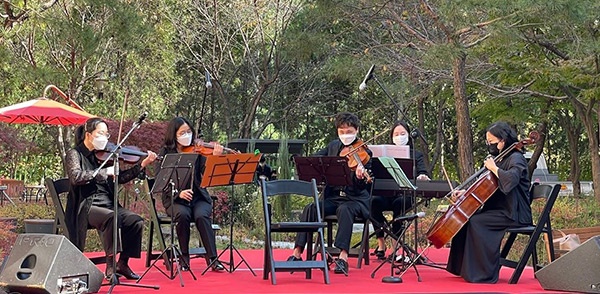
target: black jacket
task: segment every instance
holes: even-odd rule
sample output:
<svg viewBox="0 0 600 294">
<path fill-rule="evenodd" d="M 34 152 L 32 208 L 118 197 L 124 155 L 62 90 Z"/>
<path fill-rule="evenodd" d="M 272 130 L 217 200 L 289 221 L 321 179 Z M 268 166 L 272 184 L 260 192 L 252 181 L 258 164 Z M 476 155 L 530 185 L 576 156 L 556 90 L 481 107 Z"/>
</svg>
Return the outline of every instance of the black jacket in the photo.
<svg viewBox="0 0 600 294">
<path fill-rule="evenodd" d="M 114 202 L 114 185 L 113 178 L 108 176 L 105 169 L 101 170 L 94 178 L 93 175 L 94 171 L 100 166 L 94 155 L 94 151 L 89 151 L 83 143 L 67 151 L 66 158 L 66 164 L 67 174 L 70 182 L 70 186 L 65 213 L 66 221 L 66 226 L 69 233 L 69 239 L 79 250 L 83 251 L 85 246 L 86 235 L 88 227 L 88 217 L 89 209 L 92 204 L 92 197 L 98 189 L 97 185 L 101 185 L 104 190 L 108 191 L 109 196 Z M 138 163 L 128 169 L 119 171 L 119 184 L 126 183 L 134 179 L 141 171 L 141 165 Z"/>
</svg>

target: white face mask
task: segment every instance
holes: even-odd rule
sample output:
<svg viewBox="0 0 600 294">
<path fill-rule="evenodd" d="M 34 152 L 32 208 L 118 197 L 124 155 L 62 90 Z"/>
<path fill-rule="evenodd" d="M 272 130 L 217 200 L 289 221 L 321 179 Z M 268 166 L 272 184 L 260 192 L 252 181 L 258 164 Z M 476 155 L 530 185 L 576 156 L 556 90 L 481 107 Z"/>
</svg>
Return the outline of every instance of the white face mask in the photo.
<svg viewBox="0 0 600 294">
<path fill-rule="evenodd" d="M 396 145 L 401 145 L 399 146 L 406 145 L 407 145 L 409 139 L 408 134 L 406 134 L 404 135 L 394 136 L 393 139 L 393 143 Z"/>
<path fill-rule="evenodd" d="M 356 134 L 343 134 L 338 136 L 343 145 L 347 146 L 351 144 L 356 138 Z"/>
<path fill-rule="evenodd" d="M 92 140 L 92 144 L 95 150 L 104 150 L 108 142 L 108 140 L 107 136 L 97 136 L 99 137 L 94 137 Z"/>
<path fill-rule="evenodd" d="M 190 145 L 192 141 L 192 133 L 187 133 L 181 136 L 177 137 L 177 142 L 183 146 L 190 146 Z"/>
</svg>

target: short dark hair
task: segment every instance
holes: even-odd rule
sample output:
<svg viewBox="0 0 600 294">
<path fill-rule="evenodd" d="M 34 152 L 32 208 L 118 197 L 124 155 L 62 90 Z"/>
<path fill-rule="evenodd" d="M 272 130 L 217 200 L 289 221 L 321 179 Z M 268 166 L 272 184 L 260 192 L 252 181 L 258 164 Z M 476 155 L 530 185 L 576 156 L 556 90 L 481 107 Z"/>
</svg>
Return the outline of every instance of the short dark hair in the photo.
<svg viewBox="0 0 600 294">
<path fill-rule="evenodd" d="M 402 120 L 399 120 L 395 122 L 390 131 L 390 142 L 393 142 L 393 137 L 394 129 L 398 126 L 403 126 L 406 130 L 408 134 L 408 138 L 409 137 L 407 145 L 411 147 L 413 146 L 413 143 L 412 136 L 410 128 L 406 122 Z"/>
<path fill-rule="evenodd" d="M 165 148 L 169 150 L 176 150 L 177 144 L 176 146 L 177 140 L 177 132 L 180 127 L 184 124 L 188 125 L 192 131 L 192 138 L 196 138 L 196 134 L 192 124 L 186 119 L 182 117 L 175 117 L 168 123 L 167 130 L 165 134 L 164 143 Z"/>
<path fill-rule="evenodd" d="M 336 128 L 338 128 L 346 126 L 351 126 L 357 129 L 359 129 L 360 125 L 360 119 L 354 114 L 347 112 L 344 112 L 337 114 L 335 120 L 335 124 Z"/>
<path fill-rule="evenodd" d="M 487 132 L 491 133 L 494 136 L 505 142 L 504 148 L 510 147 L 513 143 L 518 142 L 517 135 L 513 128 L 511 128 L 509 124 L 503 121 L 493 122 L 487 129 Z"/>
<path fill-rule="evenodd" d="M 102 118 L 96 117 L 92 117 L 94 118 L 89 118 L 85 123 L 77 127 L 76 131 L 75 132 L 75 144 L 78 145 L 82 143 L 84 141 L 86 132 L 91 133 L 93 132 L 100 123 L 107 123 Z"/>
</svg>

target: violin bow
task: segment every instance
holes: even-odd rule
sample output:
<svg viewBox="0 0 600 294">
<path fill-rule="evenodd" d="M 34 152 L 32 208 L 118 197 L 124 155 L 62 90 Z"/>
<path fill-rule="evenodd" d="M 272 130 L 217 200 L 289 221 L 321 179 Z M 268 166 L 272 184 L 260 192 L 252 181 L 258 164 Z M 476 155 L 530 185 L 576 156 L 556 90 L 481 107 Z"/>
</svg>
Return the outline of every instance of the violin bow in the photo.
<svg viewBox="0 0 600 294">
<path fill-rule="evenodd" d="M 122 112 L 121 117 L 118 134 L 117 139 L 117 145 L 120 141 L 123 128 L 125 113 L 127 108 L 127 104 L 129 93 L 129 87 L 125 92 L 122 108 Z"/>
<path fill-rule="evenodd" d="M 455 190 L 454 189 L 448 174 L 445 168 L 444 159 L 444 145 L 442 141 L 441 152 L 441 156 L 440 163 L 441 169 L 446 180 L 449 186 L 451 191 Z M 453 206 L 454 204 L 454 202 L 451 197 L 446 197 Z"/>
</svg>

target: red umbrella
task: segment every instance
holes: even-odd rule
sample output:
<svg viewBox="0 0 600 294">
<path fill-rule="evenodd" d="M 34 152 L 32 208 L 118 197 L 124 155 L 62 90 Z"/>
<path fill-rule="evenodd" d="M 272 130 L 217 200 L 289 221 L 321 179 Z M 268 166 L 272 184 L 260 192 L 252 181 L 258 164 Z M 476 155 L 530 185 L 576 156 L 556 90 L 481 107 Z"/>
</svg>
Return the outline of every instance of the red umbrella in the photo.
<svg viewBox="0 0 600 294">
<path fill-rule="evenodd" d="M 65 126 L 70 125 L 82 124 L 88 119 L 95 116 L 86 112 L 58 102 L 56 101 L 44 98 L 38 98 L 2 108 L 0 108 L 0 121 L 10 123 L 29 123 L 34 124 L 36 123 L 54 125 L 61 125 Z"/>
</svg>

